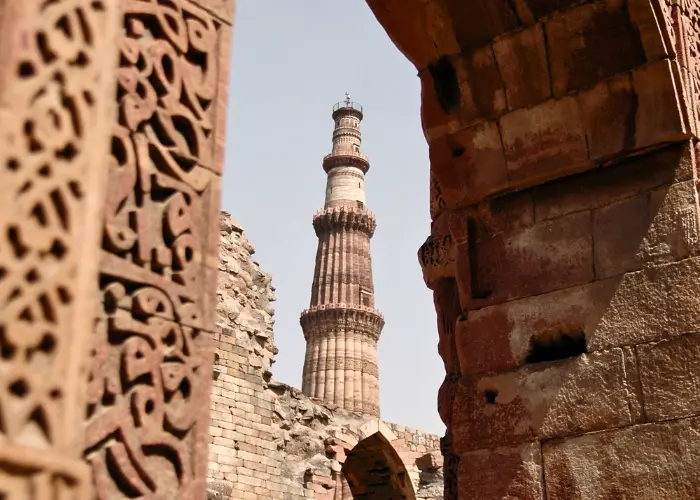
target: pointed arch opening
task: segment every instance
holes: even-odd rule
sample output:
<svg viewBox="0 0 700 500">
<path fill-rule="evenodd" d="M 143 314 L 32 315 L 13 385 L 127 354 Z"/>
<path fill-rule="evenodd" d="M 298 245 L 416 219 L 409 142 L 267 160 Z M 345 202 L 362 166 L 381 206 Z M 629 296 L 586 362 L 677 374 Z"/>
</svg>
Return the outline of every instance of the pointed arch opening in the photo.
<svg viewBox="0 0 700 500">
<path fill-rule="evenodd" d="M 349 452 L 342 466 L 342 472 L 347 481 L 354 499 L 359 500 L 416 500 L 414 486 L 409 476 L 403 461 L 386 436 L 380 430 L 363 439 Z"/>
</svg>

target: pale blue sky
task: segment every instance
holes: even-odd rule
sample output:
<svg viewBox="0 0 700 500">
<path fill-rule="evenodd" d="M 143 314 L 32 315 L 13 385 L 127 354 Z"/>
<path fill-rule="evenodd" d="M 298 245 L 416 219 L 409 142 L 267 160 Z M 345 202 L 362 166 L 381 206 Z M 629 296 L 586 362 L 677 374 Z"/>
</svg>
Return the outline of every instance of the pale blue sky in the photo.
<svg viewBox="0 0 700 500">
<path fill-rule="evenodd" d="M 308 307 L 317 241 L 311 223 L 313 214 L 323 206 L 326 176 L 321 167 L 322 157 L 330 152 L 333 123 L 331 117 L 332 106 L 348 92 L 365 107 L 362 151 L 371 158 L 371 168 L 366 178 L 367 206 L 377 215 L 378 227 L 371 244 L 377 306 L 384 314 L 386 322 L 379 344 L 380 398 L 383 419 L 440 434 L 444 428 L 437 413 L 437 391 L 445 372 L 437 352 L 438 339 L 431 292 L 425 287 L 415 253 L 429 233 L 428 184 L 429 166 L 427 148 L 420 124 L 420 85 L 414 68 L 393 45 L 363 0 L 303 0 L 278 2 L 239 0 L 234 29 L 226 159 L 222 205 L 243 227 L 257 251 L 254 257 L 271 276 L 277 291 L 275 335 L 279 353 L 273 366 L 274 378 L 300 388 L 305 343 L 298 319 L 301 311 Z"/>
</svg>

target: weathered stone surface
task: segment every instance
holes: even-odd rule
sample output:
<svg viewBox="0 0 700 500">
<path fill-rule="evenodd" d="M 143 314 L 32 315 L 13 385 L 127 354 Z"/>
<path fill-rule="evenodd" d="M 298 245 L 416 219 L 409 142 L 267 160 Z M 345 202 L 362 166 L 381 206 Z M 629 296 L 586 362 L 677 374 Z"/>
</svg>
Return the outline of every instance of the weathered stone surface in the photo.
<svg viewBox="0 0 700 500">
<path fill-rule="evenodd" d="M 535 185 L 550 179 L 582 169 L 581 165 L 588 160 L 583 122 L 577 100 L 571 97 L 566 97 L 559 100 L 550 100 L 532 108 L 519 109 L 503 116 L 500 120 L 500 125 L 508 168 L 510 184 L 514 187 Z"/>
<path fill-rule="evenodd" d="M 508 108 L 512 110 L 537 104 L 545 100 L 551 96 L 551 89 L 543 29 L 541 23 L 533 26 L 499 38 L 495 41 L 493 48 L 501 75 L 505 86 Z"/>
<path fill-rule="evenodd" d="M 700 330 L 700 297 L 697 292 L 700 287 L 700 258 L 690 258 L 675 263 L 651 267 L 634 273 L 629 273 L 624 276 L 600 322 L 595 334 L 588 343 L 589 349 L 598 350 L 616 346 L 650 342 Z"/>
<path fill-rule="evenodd" d="M 657 263 L 677 261 L 698 254 L 700 241 L 700 226 L 698 200 L 698 193 L 693 180 L 655 189 L 650 194 L 650 212 L 651 224 L 642 243 L 641 251 L 644 261 Z"/>
<path fill-rule="evenodd" d="M 466 453 L 460 456 L 459 483 L 459 498 L 472 499 L 494 499 L 543 500 L 543 496 L 541 451 L 539 442 L 525 444 L 516 448 L 497 448 L 493 450 L 483 450 Z"/>
<path fill-rule="evenodd" d="M 680 421 L 636 426 L 629 428 L 544 443 L 543 449 L 544 472 L 548 500 L 608 500 L 616 498 L 627 498 L 637 500 L 694 500 L 700 497 L 700 422 L 697 418 Z"/>
<path fill-rule="evenodd" d="M 448 207 L 453 207 L 463 200 L 477 200 L 504 189 L 507 187 L 508 177 L 498 126 L 493 122 L 486 122 L 437 139 L 430 143 L 430 159 L 434 166 L 433 174 L 440 187 L 443 199 Z"/>
<path fill-rule="evenodd" d="M 615 349 L 607 352 L 585 355 L 557 362 L 525 366 L 515 371 L 486 375 L 463 376 L 459 384 L 454 402 L 452 427 L 455 451 L 460 454 L 473 450 L 513 446 L 530 440 L 569 435 L 631 424 L 628 399 L 632 396 L 627 391 L 622 351 Z"/>
<path fill-rule="evenodd" d="M 585 125 L 589 154 L 592 159 L 598 159 L 616 155 L 621 151 L 635 148 L 635 124 L 637 105 L 636 97 L 630 74 L 625 73 L 600 82 L 592 88 L 579 93 L 578 97 Z"/>
<path fill-rule="evenodd" d="M 607 77 L 634 68 L 644 62 L 644 51 L 638 35 L 627 13 L 625 0 L 601 0 L 577 8 L 560 12 L 546 23 L 546 36 L 554 96 L 562 96 L 573 90 L 586 88 Z M 610 57 L 612 51 L 616 57 Z"/>
<path fill-rule="evenodd" d="M 532 349 L 533 340 L 547 342 L 563 334 L 584 334 L 587 339 L 595 334 L 596 328 L 619 284 L 621 278 L 612 278 L 535 296 L 514 300 L 468 312 L 466 320 L 457 323 L 455 338 L 462 374 L 470 374 L 507 369 L 524 364 Z"/>
<path fill-rule="evenodd" d="M 464 60 L 492 46 L 510 110 L 498 118 L 509 180 L 504 190 L 446 203 L 434 174 L 438 168 L 443 179 L 458 179 L 450 162 L 433 162 L 431 176 L 431 215 L 438 221 L 428 242 L 446 241 L 440 265 L 430 261 L 428 286 L 437 290 L 437 281 L 457 279 L 456 290 L 442 289 L 436 304 L 441 332 L 440 351 L 448 371 L 440 392 L 439 409 L 449 429 L 442 446 L 446 454 L 446 497 L 526 497 L 498 490 L 501 478 L 478 483 L 489 490 L 458 492 L 471 484 L 463 478 L 478 471 L 453 469 L 472 447 L 491 448 L 509 439 L 507 446 L 581 432 L 597 433 L 574 440 L 597 439 L 598 432 L 617 426 L 638 426 L 644 419 L 641 365 L 637 360 L 638 344 L 698 331 L 696 291 L 697 202 L 694 187 L 696 165 L 687 143 L 698 122 L 699 14 L 694 2 L 634 0 L 514 0 L 505 2 L 431 2 L 459 41 L 460 50 L 440 53 L 441 60 Z M 676 442 L 658 456 L 661 464 L 618 453 L 613 442 L 603 442 L 598 458 L 590 461 L 571 453 L 583 466 L 562 470 L 571 477 L 546 490 L 548 498 L 662 498 L 697 498 L 694 473 L 698 461 Z M 615 355 L 594 373 L 611 373 L 609 377 L 578 374 L 583 403 L 550 401 L 547 391 L 528 389 L 543 406 L 533 405 L 541 421 L 548 415 L 563 415 L 548 433 L 532 427 L 532 411 L 523 404 L 498 405 L 496 391 L 483 392 L 478 406 L 474 395 L 485 370 L 507 370 L 528 360 L 529 341 L 550 339 L 550 343 L 585 333 L 590 354 L 576 359 Z M 487 56 L 483 76 L 444 65 L 439 93 L 423 100 L 424 107 L 435 109 L 437 99 L 443 111 L 457 118 L 458 106 L 474 82 L 492 82 L 493 66 Z M 496 81 L 491 89 L 480 87 L 482 109 L 425 130 L 429 142 L 464 127 L 479 112 L 497 114 L 492 98 L 502 86 Z M 575 216 L 589 223 L 589 236 L 569 228 L 550 232 L 560 219 Z M 678 404 L 668 404 L 668 412 L 684 411 L 681 399 L 693 407 L 695 399 L 684 395 L 695 382 L 678 383 Z M 629 446 L 629 453 L 663 450 L 663 433 L 674 434 L 663 428 L 656 443 Z M 537 22 L 544 26 L 545 51 L 541 50 Z M 488 373 L 490 378 L 513 376 L 507 373 Z M 633 464 L 618 478 L 615 471 L 628 465 Z M 463 382 L 455 371 L 455 351 Z M 503 211 L 490 213 L 498 201 Z M 518 204 L 510 196 L 518 190 Z"/>
<path fill-rule="evenodd" d="M 640 195 L 620 201 L 593 211 L 593 234 L 595 253 L 595 269 L 597 278 L 604 278 L 639 269 L 645 264 L 667 263 L 683 259 L 698 253 L 699 233 L 697 191 L 693 180 L 662 187 Z"/>
<path fill-rule="evenodd" d="M 543 293 L 593 281 L 593 254 L 590 213 L 575 213 L 557 219 L 534 224 L 533 226 L 497 234 L 476 243 L 475 253 L 470 256 L 460 254 L 459 259 L 469 258 L 470 269 L 476 270 L 477 276 L 461 274 L 457 275 L 458 281 L 475 280 L 477 284 L 484 280 L 482 296 L 474 296 L 473 307 L 479 307 L 506 300 Z"/>
<path fill-rule="evenodd" d="M 636 133 L 636 147 L 640 148 L 688 137 L 686 128 L 683 122 L 680 99 L 674 82 L 673 71 L 673 63 L 667 60 L 662 60 L 636 69 L 633 73 L 634 86 L 637 94 L 638 106 L 635 129 Z"/>
<path fill-rule="evenodd" d="M 421 81 L 421 116 L 422 126 L 428 141 L 434 138 L 438 138 L 446 134 L 459 130 L 460 126 L 460 121 L 456 113 L 452 114 L 449 110 L 444 109 L 440 102 L 437 90 L 440 75 L 437 75 L 427 69 L 419 73 L 419 77 Z M 450 64 L 446 71 L 447 75 L 443 77 L 457 95 L 459 92 L 459 84 L 456 77 L 456 69 Z M 459 96 L 455 97 L 455 109 L 459 102 Z"/>
<path fill-rule="evenodd" d="M 593 232 L 595 259 L 595 273 L 597 278 L 606 278 L 641 268 L 643 261 L 641 250 L 644 238 L 649 230 L 651 214 L 650 199 L 650 194 L 642 194 L 592 211 L 593 221 Z"/>
<path fill-rule="evenodd" d="M 529 190 L 495 198 L 492 198 L 478 204 L 471 228 L 467 226 L 468 238 L 478 241 L 489 238 L 500 232 L 509 232 L 534 225 L 534 210 L 533 191 Z M 453 218 L 459 218 L 461 214 L 453 212 Z M 466 223 L 466 214 L 462 220 Z"/>
<path fill-rule="evenodd" d="M 467 52 L 475 48 L 486 44 L 494 37 L 517 27 L 519 22 L 516 14 L 508 0 L 476 0 L 469 2 L 465 2 L 458 0 L 447 0 L 447 13 L 452 21 L 456 38 L 461 48 Z"/>
<path fill-rule="evenodd" d="M 455 64 L 457 79 L 461 82 L 460 89 L 461 100 L 460 105 L 460 117 L 463 124 L 468 124 L 477 119 L 491 119 L 497 117 L 507 109 L 505 90 L 503 88 L 503 81 L 491 46 L 486 46 L 472 51 L 456 59 Z"/>
<path fill-rule="evenodd" d="M 636 347 L 641 385 L 643 393 L 644 413 L 648 421 L 658 421 L 700 415 L 700 393 L 697 389 L 700 385 L 700 335 L 693 334 L 651 344 L 644 344 Z"/>
<path fill-rule="evenodd" d="M 442 455 L 438 452 L 432 452 L 424 455 L 420 457 L 416 460 L 416 465 L 420 470 L 424 470 L 437 469 L 443 467 L 443 459 Z"/>
<path fill-rule="evenodd" d="M 648 192 L 656 188 L 676 182 L 690 180 L 693 175 L 693 163 L 689 143 L 686 142 L 643 155 L 633 157 L 604 168 L 592 170 L 545 184 L 534 189 L 535 216 L 536 220 L 555 218 L 568 213 L 601 207 Z"/>
</svg>

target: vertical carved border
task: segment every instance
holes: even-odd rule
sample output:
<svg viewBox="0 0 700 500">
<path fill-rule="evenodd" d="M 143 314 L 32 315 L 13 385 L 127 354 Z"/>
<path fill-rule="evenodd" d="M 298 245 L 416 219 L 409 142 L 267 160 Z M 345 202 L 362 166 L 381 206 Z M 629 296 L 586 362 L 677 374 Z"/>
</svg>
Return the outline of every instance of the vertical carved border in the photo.
<svg viewBox="0 0 700 500">
<path fill-rule="evenodd" d="M 89 469 L 81 459 L 82 421 L 84 417 L 87 347 L 92 337 L 94 304 L 97 293 L 97 265 L 107 169 L 103 161 L 108 150 L 108 134 L 113 122 L 116 58 L 113 48 L 119 39 L 119 4 L 105 0 L 0 0 L 0 63 L 3 69 L 0 78 L 0 189 L 4 202 L 0 217 L 2 228 L 0 250 L 0 469 L 0 498 L 89 498 L 91 489 Z"/>
<path fill-rule="evenodd" d="M 218 263 L 219 211 L 231 25 L 217 16 L 228 1 L 203 0 L 198 3 L 187 0 L 122 0 L 124 37 L 120 43 L 117 94 L 118 118 L 112 129 L 112 143 L 99 275 L 100 297 L 89 381 L 85 457 L 91 465 L 99 499 L 148 498 L 189 499 L 204 498 L 208 448 L 209 398 L 213 352 L 210 343 L 213 327 L 214 300 Z"/>
<path fill-rule="evenodd" d="M 700 4 L 695 0 L 654 0 L 653 4 L 657 13 L 664 21 L 664 38 L 676 60 L 680 73 L 678 77 L 682 86 L 685 99 L 685 109 L 683 110 L 692 132 L 697 136 L 700 128 Z"/>
</svg>

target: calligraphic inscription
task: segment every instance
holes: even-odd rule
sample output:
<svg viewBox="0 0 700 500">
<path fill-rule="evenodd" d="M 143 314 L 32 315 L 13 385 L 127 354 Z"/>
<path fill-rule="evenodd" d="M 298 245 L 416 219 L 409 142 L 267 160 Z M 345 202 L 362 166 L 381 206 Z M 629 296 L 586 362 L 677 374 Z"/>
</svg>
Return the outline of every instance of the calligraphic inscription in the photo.
<svg viewBox="0 0 700 500">
<path fill-rule="evenodd" d="M 219 100 L 219 67 L 227 64 L 227 27 L 191 2 L 167 0 L 123 0 L 125 36 L 121 45 L 117 95 L 119 116 L 114 128 L 100 272 L 101 305 L 94 343 L 88 407 L 86 457 L 92 465 L 99 498 L 200 498 L 204 493 L 207 456 L 208 401 L 212 359 L 208 331 L 212 331 L 210 301 L 214 291 L 218 258 L 218 240 L 211 238 L 211 232 L 218 236 L 219 170 L 216 147 Z"/>
<path fill-rule="evenodd" d="M 0 1 L 0 60 L 3 66 L 0 78 L 0 191 L 2 197 L 0 259 L 0 499 L 89 498 L 89 468 L 82 462 L 80 445 L 86 385 L 85 362 L 92 333 L 92 305 L 98 290 L 96 281 L 100 224 L 98 207 L 104 197 L 105 170 L 97 162 L 107 154 L 117 60 L 113 48 L 118 36 L 119 6 L 105 0 L 27 0 L 22 2 Z"/>
</svg>

